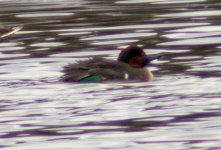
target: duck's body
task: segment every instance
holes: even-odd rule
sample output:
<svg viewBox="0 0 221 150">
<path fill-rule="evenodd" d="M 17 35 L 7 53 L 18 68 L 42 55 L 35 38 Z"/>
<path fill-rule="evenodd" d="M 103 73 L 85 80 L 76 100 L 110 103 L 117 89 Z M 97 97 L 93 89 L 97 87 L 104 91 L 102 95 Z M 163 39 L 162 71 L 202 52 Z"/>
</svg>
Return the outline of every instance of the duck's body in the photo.
<svg viewBox="0 0 221 150">
<path fill-rule="evenodd" d="M 153 59 L 146 59 L 146 55 L 140 47 L 135 46 L 131 46 L 121 51 L 117 61 L 100 57 L 96 57 L 88 59 L 89 60 L 80 61 L 65 66 L 63 72 L 66 73 L 62 76 L 61 81 L 72 82 L 89 82 L 110 81 L 110 80 L 115 81 L 132 80 L 149 81 L 153 79 L 153 74 L 145 67 L 147 62 L 148 63 Z M 158 58 L 161 56 L 157 56 L 156 60 Z"/>
<path fill-rule="evenodd" d="M 145 68 L 146 69 L 140 68 L 133 68 L 128 65 L 128 64 L 121 62 L 120 62 L 113 60 L 100 57 L 96 57 L 83 61 L 78 61 L 77 63 L 71 64 L 70 64 L 64 68 L 65 75 L 62 77 L 62 81 L 72 82 L 76 82 L 80 81 L 83 82 L 92 81 L 117 80 L 122 80 L 120 81 L 127 80 L 140 80 L 149 81 L 153 79 L 153 76 L 151 72 Z"/>
</svg>

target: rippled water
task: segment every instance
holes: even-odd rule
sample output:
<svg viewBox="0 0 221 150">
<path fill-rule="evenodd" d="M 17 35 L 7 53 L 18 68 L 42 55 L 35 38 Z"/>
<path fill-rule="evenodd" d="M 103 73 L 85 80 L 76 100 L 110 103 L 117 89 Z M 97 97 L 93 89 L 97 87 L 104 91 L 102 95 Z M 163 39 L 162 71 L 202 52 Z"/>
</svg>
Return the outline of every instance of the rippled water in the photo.
<svg viewBox="0 0 221 150">
<path fill-rule="evenodd" d="M 0 40 L 0 109 L 1 113 L 0 124 L 0 149 L 17 150 L 36 150 L 55 149 L 59 150 L 86 149 L 94 150 L 101 149 L 171 149 L 211 149 L 216 150 L 221 149 L 221 119 L 220 115 L 221 99 L 221 86 L 220 71 L 221 47 L 220 2 L 216 0 L 184 0 L 180 1 L 172 0 L 110 0 L 106 1 L 96 0 L 12 0 L 0 0 L 0 33 L 3 34 L 6 28 L 22 25 L 23 29 L 14 35 Z M 131 44 L 137 44 L 143 46 L 148 53 L 164 53 L 165 57 L 150 67 L 156 76 L 154 82 L 125 82 L 81 84 L 65 83 L 59 82 L 59 78 L 62 74 L 62 67 L 68 63 L 94 56 L 103 56 L 115 60 L 120 50 Z"/>
</svg>

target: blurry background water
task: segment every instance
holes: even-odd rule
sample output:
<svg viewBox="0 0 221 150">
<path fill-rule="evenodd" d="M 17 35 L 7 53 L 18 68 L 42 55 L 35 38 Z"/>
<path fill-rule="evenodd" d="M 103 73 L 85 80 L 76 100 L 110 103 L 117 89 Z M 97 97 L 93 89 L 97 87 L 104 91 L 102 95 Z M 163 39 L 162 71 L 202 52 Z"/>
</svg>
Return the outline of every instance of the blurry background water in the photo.
<svg viewBox="0 0 221 150">
<path fill-rule="evenodd" d="M 23 25 L 23 29 L 10 37 L 1 39 L 0 46 L 0 148 L 6 150 L 44 150 L 49 149 L 58 150 L 87 149 L 91 150 L 104 149 L 160 149 L 207 149 L 216 150 L 221 149 L 221 81 L 220 77 L 221 57 L 221 4 L 219 0 L 109 0 L 105 1 L 99 0 L 0 0 L 0 31 L 19 25 Z M 68 63 L 94 56 L 102 56 L 113 59 L 117 57 L 121 49 L 132 44 L 142 45 L 149 54 L 164 52 L 165 57 L 150 67 L 156 75 L 155 82 L 126 82 L 78 84 L 59 82 L 59 78 L 62 74 L 62 67 Z"/>
</svg>

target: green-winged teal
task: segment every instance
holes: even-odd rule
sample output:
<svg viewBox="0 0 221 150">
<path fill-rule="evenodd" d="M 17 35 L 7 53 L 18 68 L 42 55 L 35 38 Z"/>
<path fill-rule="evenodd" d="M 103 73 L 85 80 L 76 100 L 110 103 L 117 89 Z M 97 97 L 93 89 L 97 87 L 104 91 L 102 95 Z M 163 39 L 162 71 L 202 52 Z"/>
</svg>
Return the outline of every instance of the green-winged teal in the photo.
<svg viewBox="0 0 221 150">
<path fill-rule="evenodd" d="M 61 78 L 61 81 L 70 82 L 89 82 L 110 81 L 116 81 L 131 80 L 150 81 L 153 79 L 153 75 L 150 70 L 146 67 L 151 61 L 155 59 L 158 59 L 163 55 L 159 54 L 151 55 L 147 56 L 143 50 L 143 48 L 136 46 L 129 46 L 121 51 L 118 57 L 118 60 L 113 60 L 100 57 L 94 57 L 87 60 L 79 61 L 75 63 L 70 64 L 64 67 L 64 71 L 63 69 L 64 74 Z"/>
</svg>

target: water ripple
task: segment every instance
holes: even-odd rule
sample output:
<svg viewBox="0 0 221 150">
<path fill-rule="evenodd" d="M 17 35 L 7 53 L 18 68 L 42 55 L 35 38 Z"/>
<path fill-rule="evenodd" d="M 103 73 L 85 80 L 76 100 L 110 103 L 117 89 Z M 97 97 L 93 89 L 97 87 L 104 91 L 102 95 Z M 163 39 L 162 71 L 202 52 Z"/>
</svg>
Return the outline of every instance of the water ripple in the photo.
<svg viewBox="0 0 221 150">
<path fill-rule="evenodd" d="M 89 149 L 93 150 L 100 149 L 220 149 L 221 138 L 219 133 L 220 129 L 220 74 L 220 28 L 219 17 L 220 13 L 218 0 L 209 1 L 203 0 L 185 0 L 181 1 L 169 0 L 119 0 L 99 1 L 77 0 L 73 1 L 65 0 L 1 0 L 0 20 L 1 18 L 0 35 L 4 34 L 5 29 L 20 25 L 24 26 L 21 30 L 12 35 L 0 40 L 0 108 L 1 112 L 0 125 L 0 145 L 1 149 L 19 150 L 38 149 Z M 70 63 L 96 56 L 101 56 L 111 59 L 117 59 L 119 51 L 131 44 L 141 45 L 148 54 L 164 53 L 164 57 L 149 66 L 156 77 L 153 82 L 111 82 L 82 84 L 78 83 L 65 83 L 58 81 L 62 75 L 62 67 Z"/>
</svg>

